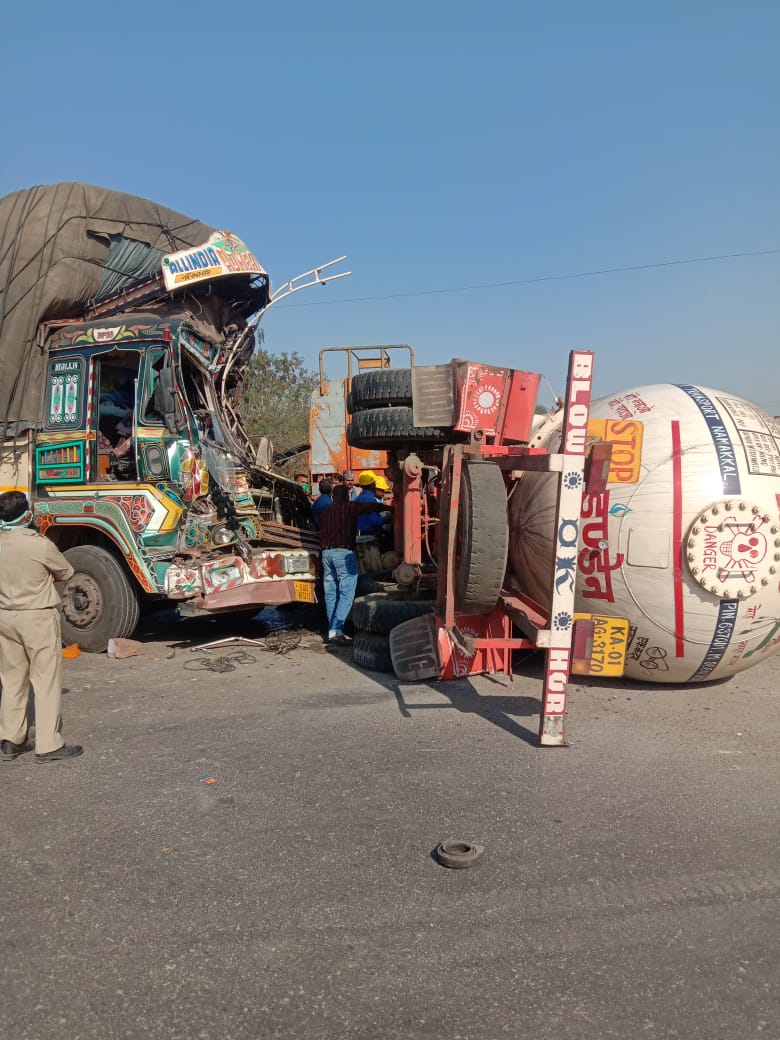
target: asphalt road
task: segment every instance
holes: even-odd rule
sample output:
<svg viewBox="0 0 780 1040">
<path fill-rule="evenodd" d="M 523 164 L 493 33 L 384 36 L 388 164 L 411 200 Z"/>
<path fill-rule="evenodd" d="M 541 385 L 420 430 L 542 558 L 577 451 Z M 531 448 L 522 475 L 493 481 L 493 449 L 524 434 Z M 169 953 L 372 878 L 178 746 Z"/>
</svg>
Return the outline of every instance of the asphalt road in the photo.
<svg viewBox="0 0 780 1040">
<path fill-rule="evenodd" d="M 208 623 L 192 622 L 149 630 L 144 656 L 122 660 L 85 656 L 66 664 L 65 736 L 87 749 L 80 760 L 40 768 L 29 754 L 1 768 L 0 1035 L 11 1040 L 258 1040 L 268 1038 L 587 1038 L 721 1040 L 780 1036 L 778 993 L 778 772 L 780 655 L 725 683 L 693 688 L 575 683 L 571 690 L 567 750 L 535 748 L 540 672 L 532 658 L 511 683 L 486 677 L 450 684 L 403 685 L 353 668 L 348 650 L 327 650 L 306 630 L 301 645 L 285 654 L 245 647 L 253 657 L 226 674 L 190 670 L 203 655 L 188 646 L 218 635 Z M 480 842 L 487 851 L 471 870 L 444 870 L 430 854 L 448 836 Z M 244 634 L 263 633 L 256 622 Z"/>
</svg>

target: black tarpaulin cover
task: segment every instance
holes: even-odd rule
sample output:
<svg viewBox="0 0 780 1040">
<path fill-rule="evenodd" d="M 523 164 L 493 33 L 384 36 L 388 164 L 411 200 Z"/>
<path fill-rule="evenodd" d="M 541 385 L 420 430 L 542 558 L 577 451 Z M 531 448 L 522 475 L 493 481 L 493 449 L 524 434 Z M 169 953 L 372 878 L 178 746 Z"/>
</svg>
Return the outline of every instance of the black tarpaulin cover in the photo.
<svg viewBox="0 0 780 1040">
<path fill-rule="evenodd" d="M 0 433 L 8 423 L 9 432 L 20 431 L 39 422 L 44 379 L 45 358 L 36 340 L 37 325 L 44 320 L 81 316 L 87 304 L 113 294 L 158 270 L 161 255 L 204 243 L 215 229 L 140 197 L 79 183 L 63 183 L 31 188 L 0 198 Z"/>
</svg>

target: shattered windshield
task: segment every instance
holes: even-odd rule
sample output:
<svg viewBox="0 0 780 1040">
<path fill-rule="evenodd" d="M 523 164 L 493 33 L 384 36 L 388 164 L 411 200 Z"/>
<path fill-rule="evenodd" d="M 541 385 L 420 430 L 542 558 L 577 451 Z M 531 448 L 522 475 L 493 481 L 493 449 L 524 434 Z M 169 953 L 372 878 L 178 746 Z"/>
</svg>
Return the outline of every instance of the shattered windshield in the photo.
<svg viewBox="0 0 780 1040">
<path fill-rule="evenodd" d="M 183 332 L 181 362 L 184 392 L 194 417 L 201 441 L 217 443 L 244 456 L 250 446 L 238 416 L 230 416 L 217 392 L 215 382 L 215 371 L 219 362 L 219 353 L 217 348 L 189 332 Z"/>
<path fill-rule="evenodd" d="M 271 516 L 281 522 L 303 527 L 311 527 L 311 509 L 309 499 L 294 482 L 257 464 L 254 449 L 243 427 L 238 402 L 239 377 L 224 394 L 219 379 L 221 349 L 187 331 L 186 336 L 182 335 L 181 368 L 184 393 L 196 425 L 203 455 L 215 477 L 217 473 L 232 468 L 226 456 L 228 452 L 246 471 L 250 481 L 252 496 L 261 515 Z"/>
</svg>

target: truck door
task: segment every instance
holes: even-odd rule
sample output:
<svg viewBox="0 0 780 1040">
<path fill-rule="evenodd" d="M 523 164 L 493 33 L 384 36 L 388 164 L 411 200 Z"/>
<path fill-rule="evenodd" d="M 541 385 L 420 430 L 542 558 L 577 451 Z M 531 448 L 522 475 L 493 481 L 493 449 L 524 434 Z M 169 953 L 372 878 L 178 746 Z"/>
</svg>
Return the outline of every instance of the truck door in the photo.
<svg viewBox="0 0 780 1040">
<path fill-rule="evenodd" d="M 143 349 L 113 350 L 95 357 L 95 387 L 92 422 L 96 432 L 97 455 L 93 473 L 95 482 L 154 483 L 178 480 L 179 444 L 189 445 L 185 412 L 174 385 L 171 352 L 164 344 Z"/>
<path fill-rule="evenodd" d="M 137 350 L 112 350 L 93 358 L 95 387 L 92 422 L 95 431 L 96 459 L 93 478 L 96 483 L 137 480 L 135 442 L 136 389 L 138 382 L 142 354 Z"/>
<path fill-rule="evenodd" d="M 179 481 L 182 457 L 191 445 L 187 429 L 187 419 L 180 395 L 175 385 L 174 370 L 170 349 L 161 345 L 145 351 L 141 368 L 136 408 L 137 422 L 137 440 L 136 453 L 139 479 L 148 482 Z"/>
</svg>

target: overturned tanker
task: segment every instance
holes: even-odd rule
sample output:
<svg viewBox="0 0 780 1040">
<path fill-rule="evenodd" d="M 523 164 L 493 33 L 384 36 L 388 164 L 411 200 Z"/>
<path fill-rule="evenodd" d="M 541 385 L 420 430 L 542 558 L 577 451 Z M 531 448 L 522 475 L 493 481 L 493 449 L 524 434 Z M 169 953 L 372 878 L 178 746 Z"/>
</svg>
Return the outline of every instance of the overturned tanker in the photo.
<svg viewBox="0 0 780 1040">
<path fill-rule="evenodd" d="M 660 384 L 635 388 L 591 402 L 588 435 L 612 443 L 608 483 L 602 492 L 584 495 L 576 560 L 576 611 L 623 616 L 629 623 L 624 674 L 638 680 L 675 683 L 719 680 L 754 665 L 780 648 L 780 424 L 760 408 L 734 395 L 700 386 Z M 524 473 L 509 504 L 510 532 L 509 567 L 526 592 L 542 604 L 549 603 L 550 578 L 558 553 L 553 525 L 557 488 L 549 475 Z M 561 440 L 562 418 L 560 412 L 539 429 L 532 444 L 557 452 Z"/>
<path fill-rule="evenodd" d="M 396 504 L 394 552 L 386 555 L 395 583 L 356 608 L 356 648 L 370 665 L 391 668 L 400 679 L 457 678 L 480 672 L 511 671 L 514 650 L 537 648 L 547 653 L 540 720 L 540 743 L 562 745 L 568 680 L 571 674 L 682 683 L 718 680 L 762 661 L 780 646 L 780 424 L 759 408 L 732 394 L 687 384 L 641 387 L 592 401 L 593 352 L 571 352 L 565 398 L 559 411 L 542 419 L 534 414 L 540 374 L 459 360 L 443 365 L 355 376 L 348 397 L 353 412 L 348 434 L 351 445 L 388 450 Z"/>
</svg>

